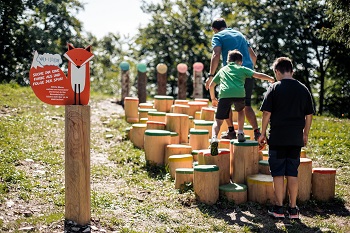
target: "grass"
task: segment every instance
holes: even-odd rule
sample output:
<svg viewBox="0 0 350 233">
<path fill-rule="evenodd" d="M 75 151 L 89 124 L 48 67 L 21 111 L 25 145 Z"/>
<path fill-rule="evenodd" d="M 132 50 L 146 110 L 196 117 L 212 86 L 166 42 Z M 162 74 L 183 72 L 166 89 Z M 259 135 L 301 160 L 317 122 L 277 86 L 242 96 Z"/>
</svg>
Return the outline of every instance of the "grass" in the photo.
<svg viewBox="0 0 350 233">
<path fill-rule="evenodd" d="M 318 116 L 314 117 L 308 145 L 305 149 L 308 157 L 312 159 L 313 167 L 332 167 L 337 169 L 335 199 L 328 202 L 321 202 L 313 200 L 298 204 L 302 211 L 302 221 L 276 221 L 266 216 L 266 206 L 250 202 L 239 205 L 222 198 L 212 207 L 195 201 L 192 184 L 188 184 L 182 193 L 174 189 L 174 183 L 164 167 L 151 166 L 145 163 L 144 151 L 135 148 L 129 140 L 125 140 L 125 128 L 129 126 L 119 114 L 108 116 L 99 116 L 100 123 L 91 131 L 91 154 L 102 155 L 109 159 L 91 165 L 91 208 L 92 224 L 105 229 L 109 232 L 115 231 L 128 233 L 135 232 L 339 232 L 350 232 L 350 188 L 350 142 L 348 134 L 350 120 Z M 29 225 L 35 226 L 35 232 L 53 232 L 63 225 L 64 207 L 64 107 L 57 107 L 44 104 L 37 99 L 29 87 L 20 87 L 14 84 L 1 84 L 0 90 L 0 232 L 16 231 L 21 227 Z M 111 97 L 93 94 L 91 98 L 93 102 L 97 103 Z M 25 209 L 30 209 L 34 215 L 26 217 L 19 213 Z M 14 201 L 14 208 L 7 207 L 9 201 Z M 13 217 L 8 218 L 7 211 L 12 211 Z M 107 138 L 106 134 L 112 134 L 113 138 Z M 259 119 L 262 114 L 257 112 Z"/>
</svg>

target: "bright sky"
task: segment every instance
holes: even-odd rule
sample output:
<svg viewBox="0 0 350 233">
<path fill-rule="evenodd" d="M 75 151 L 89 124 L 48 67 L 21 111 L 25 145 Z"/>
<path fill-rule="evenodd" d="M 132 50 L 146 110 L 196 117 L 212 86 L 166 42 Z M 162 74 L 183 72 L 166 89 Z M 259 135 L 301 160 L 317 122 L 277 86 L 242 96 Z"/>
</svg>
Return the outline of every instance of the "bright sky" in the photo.
<svg viewBox="0 0 350 233">
<path fill-rule="evenodd" d="M 122 36 L 128 34 L 131 36 L 135 35 L 139 26 L 145 26 L 148 22 L 150 20 L 150 16 L 144 14 L 140 8 L 141 4 L 141 0 L 82 0 L 85 4 L 85 10 L 80 12 L 77 17 L 83 24 L 84 30 L 93 33 L 99 40 L 110 32 L 115 33 L 119 32 Z M 147 2 L 151 2 L 156 3 L 162 0 L 147 0 Z"/>
</svg>

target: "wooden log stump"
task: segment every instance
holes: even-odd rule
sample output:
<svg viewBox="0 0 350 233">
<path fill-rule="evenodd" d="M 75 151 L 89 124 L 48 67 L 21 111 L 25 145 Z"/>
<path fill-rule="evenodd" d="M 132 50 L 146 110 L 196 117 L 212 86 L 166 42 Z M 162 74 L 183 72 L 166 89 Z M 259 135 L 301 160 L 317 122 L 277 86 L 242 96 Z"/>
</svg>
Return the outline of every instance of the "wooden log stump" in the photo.
<svg viewBox="0 0 350 233">
<path fill-rule="evenodd" d="M 164 165 L 165 150 L 166 146 L 170 144 L 171 138 L 171 133 L 170 131 L 162 130 L 146 130 L 144 134 L 144 144 L 145 158 L 148 163 L 153 164 L 160 165 Z"/>
<path fill-rule="evenodd" d="M 335 194 L 335 185 L 336 169 L 332 168 L 313 168 L 312 171 L 312 195 L 314 199 L 321 201 L 328 201 L 334 198 Z"/>
<path fill-rule="evenodd" d="M 130 132 L 130 140 L 134 145 L 136 147 L 140 149 L 143 149 L 144 147 L 144 133 L 147 127 L 147 124 L 146 124 L 136 123 L 138 124 L 133 124 L 131 129 Z"/>
<path fill-rule="evenodd" d="M 274 191 L 273 186 L 273 178 L 271 175 L 259 174 L 253 174 L 255 175 L 251 175 L 247 176 L 248 198 L 249 201 L 256 202 L 262 204 L 270 204 L 274 203 L 275 199 Z M 286 194 L 286 184 L 287 186 L 286 179 L 284 181 L 284 193 L 283 195 L 285 198 Z"/>
<path fill-rule="evenodd" d="M 125 130 L 126 136 L 125 134 L 126 139 L 128 139 L 129 141 L 130 137 L 130 131 L 132 127 L 127 127 Z"/>
<path fill-rule="evenodd" d="M 219 186 L 219 189 L 220 195 L 224 196 L 228 199 L 226 200 L 232 201 L 236 204 L 238 205 L 239 204 L 246 203 L 247 201 L 247 186 L 243 184 L 232 183 L 228 183 L 230 184 L 227 184 Z"/>
<path fill-rule="evenodd" d="M 307 158 L 306 154 L 306 150 L 305 149 L 301 149 L 300 156 L 300 158 Z"/>
<path fill-rule="evenodd" d="M 193 127 L 194 129 L 194 117 L 190 116 L 188 116 L 189 120 L 189 124 L 188 133 Z"/>
<path fill-rule="evenodd" d="M 259 173 L 268 175 L 272 175 L 271 174 L 269 166 L 268 160 L 259 160 L 258 165 L 259 163 Z"/>
<path fill-rule="evenodd" d="M 171 144 L 179 144 L 179 134 L 176 132 L 171 132 Z"/>
<path fill-rule="evenodd" d="M 148 118 L 148 113 L 151 112 L 157 112 L 157 110 L 153 108 L 140 108 L 138 109 L 139 119 L 144 118 Z"/>
<path fill-rule="evenodd" d="M 204 130 L 208 130 L 209 134 L 208 135 L 208 140 L 211 139 L 212 135 L 212 129 L 214 122 L 214 121 L 198 120 L 194 120 L 194 129 L 198 129 L 199 130 L 203 129 Z"/>
<path fill-rule="evenodd" d="M 179 142 L 180 144 L 184 143 L 188 143 L 188 131 L 189 125 L 188 127 L 189 121 L 188 115 L 184 114 L 172 113 L 167 113 L 166 116 L 166 130 L 174 132 L 177 132 L 179 135 Z"/>
<path fill-rule="evenodd" d="M 170 112 L 172 106 L 174 101 L 174 97 L 171 96 L 157 95 L 155 96 L 154 97 L 154 108 L 158 110 L 156 111 L 163 112 Z"/>
<path fill-rule="evenodd" d="M 173 155 L 169 156 L 168 161 L 170 174 L 172 179 L 176 178 L 175 177 L 176 169 L 179 168 L 192 168 L 193 166 L 193 158 L 191 154 L 180 154 L 176 155 Z"/>
<path fill-rule="evenodd" d="M 190 131 L 190 136 L 189 143 L 192 147 L 193 150 L 197 150 L 206 149 L 209 147 L 209 139 L 208 141 L 209 136 L 209 132 L 208 130 L 204 130 L 192 129 Z"/>
<path fill-rule="evenodd" d="M 165 130 L 166 125 L 165 122 L 149 121 L 149 119 L 146 123 L 147 126 L 146 129 L 150 129 Z"/>
<path fill-rule="evenodd" d="M 165 112 L 151 111 L 153 112 L 148 112 L 148 120 L 152 121 L 165 122 L 166 122 L 166 114 Z"/>
<path fill-rule="evenodd" d="M 139 121 L 140 124 L 146 124 L 148 120 L 148 118 L 141 118 Z"/>
<path fill-rule="evenodd" d="M 189 101 L 188 104 L 190 108 L 189 109 L 189 115 L 195 117 L 195 113 L 198 111 L 201 112 L 202 107 L 208 107 L 208 103 L 207 102 L 193 101 Z"/>
<path fill-rule="evenodd" d="M 175 189 L 178 189 L 183 190 L 186 183 L 192 183 L 193 185 L 193 175 L 194 169 L 192 168 L 177 168 L 175 171 Z"/>
<path fill-rule="evenodd" d="M 230 149 L 230 139 L 219 139 L 219 143 L 218 147 L 221 149 Z"/>
<path fill-rule="evenodd" d="M 153 108 L 153 104 L 148 102 L 144 102 L 146 103 L 139 103 L 139 109 L 152 109 Z"/>
<path fill-rule="evenodd" d="M 198 164 L 201 165 L 215 165 L 219 167 L 219 185 L 222 185 L 230 183 L 230 150 L 228 149 L 219 149 L 219 151 L 218 155 L 214 156 L 211 155 L 210 151 L 205 151 L 207 152 L 201 153 L 198 157 Z"/>
<path fill-rule="evenodd" d="M 126 97 L 124 98 L 124 102 L 125 120 L 129 123 L 135 123 L 139 122 L 139 121 L 138 109 L 139 101 L 137 97 Z"/>
<path fill-rule="evenodd" d="M 184 114 L 188 115 L 189 113 L 189 107 L 188 105 L 180 104 L 175 104 L 171 106 L 171 111 L 169 112 L 176 113 Z"/>
<path fill-rule="evenodd" d="M 168 165 L 168 159 L 171 155 L 182 154 L 192 154 L 192 147 L 188 145 L 178 144 L 170 144 L 166 146 L 165 151 L 165 156 L 164 161 L 165 165 Z"/>
<path fill-rule="evenodd" d="M 203 102 L 207 103 L 207 108 L 209 106 L 210 100 L 207 98 L 194 98 L 194 101 L 197 102 Z"/>
<path fill-rule="evenodd" d="M 210 121 L 214 121 L 215 119 L 215 115 L 216 109 L 211 107 L 202 107 L 201 112 L 200 119 L 203 120 Z"/>
<path fill-rule="evenodd" d="M 190 100 L 182 99 L 176 99 L 174 102 L 174 104 L 184 105 L 188 105 L 189 101 Z"/>
<path fill-rule="evenodd" d="M 235 139 L 230 142 L 234 145 L 233 154 L 231 154 L 231 161 L 230 159 L 231 164 L 232 176 L 231 178 L 233 182 L 246 184 L 247 180 L 247 176 L 258 173 L 259 169 L 258 163 L 259 161 L 258 146 L 258 141 L 253 141 L 247 140 L 244 142 L 239 142 Z"/>
<path fill-rule="evenodd" d="M 298 189 L 299 187 L 297 199 L 302 202 L 305 201 L 310 200 L 312 184 L 312 160 L 307 158 L 300 158 L 300 164 L 298 170 Z"/>
<path fill-rule="evenodd" d="M 194 178 L 193 176 L 194 181 L 193 183 L 195 195 L 197 200 L 208 205 L 212 205 L 216 203 L 219 197 L 219 169 L 220 168 L 215 165 L 198 165 L 194 167 Z"/>
</svg>

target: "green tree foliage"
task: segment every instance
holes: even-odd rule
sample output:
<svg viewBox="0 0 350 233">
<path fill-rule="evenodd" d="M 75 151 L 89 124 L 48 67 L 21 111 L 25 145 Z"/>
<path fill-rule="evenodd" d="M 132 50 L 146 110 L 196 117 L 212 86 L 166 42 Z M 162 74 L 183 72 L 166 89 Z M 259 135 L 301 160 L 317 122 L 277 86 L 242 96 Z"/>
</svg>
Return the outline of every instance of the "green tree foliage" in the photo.
<svg viewBox="0 0 350 233">
<path fill-rule="evenodd" d="M 333 23 L 332 27 L 324 27 L 322 33 L 322 38 L 342 43 L 348 48 L 350 48 L 350 2 L 347 0 L 326 0 L 327 8 L 326 14 L 331 22 Z"/>
<path fill-rule="evenodd" d="M 140 46 L 139 53 L 140 58 L 148 59 L 149 67 L 156 67 L 160 63 L 165 63 L 168 67 L 168 81 L 171 87 L 171 95 L 175 95 L 175 90 L 177 73 L 176 68 L 179 63 L 185 63 L 189 69 L 189 74 L 192 74 L 192 65 L 196 62 L 203 62 L 205 69 L 209 69 L 210 54 L 211 48 L 209 47 L 210 37 L 209 33 L 211 20 L 212 20 L 208 1 L 198 0 L 165 0 L 159 4 L 147 4 L 145 1 L 142 8 L 145 13 L 152 15 L 152 20 L 145 28 L 141 28 L 139 36 L 135 42 Z M 190 96 L 192 91 L 192 86 L 188 84 L 188 91 Z M 153 82 L 155 82 L 155 69 L 153 68 Z"/>
<path fill-rule="evenodd" d="M 330 75 L 331 71 L 339 73 L 341 65 L 339 59 L 337 59 L 338 54 L 333 52 L 344 49 L 344 47 L 338 43 L 332 43 L 320 38 L 319 34 L 321 29 L 332 25 L 325 16 L 326 6 L 323 1 L 316 0 L 304 1 L 282 0 L 267 0 L 265 1 L 234 1 L 231 6 L 233 14 L 232 23 L 242 31 L 246 33 L 254 41 L 258 54 L 258 69 L 263 71 L 273 73 L 269 69 L 274 59 L 280 56 L 287 56 L 293 59 L 296 68 L 295 77 L 306 85 L 314 95 L 318 113 L 322 114 L 325 109 L 325 99 L 331 90 L 330 85 L 330 80 L 341 78 Z"/>
<path fill-rule="evenodd" d="M 33 51 L 62 54 L 66 50 L 67 42 L 75 44 L 79 44 L 80 39 L 81 24 L 73 15 L 73 13 L 83 9 L 83 5 L 77 0 L 57 0 L 53 1 L 39 0 L 16 0 L 12 1 L 0 1 L 0 37 L 1 35 L 0 46 L 1 61 L 0 68 L 0 79 L 7 82 L 14 80 L 21 84 L 28 84 L 28 74 L 32 58 Z"/>
</svg>

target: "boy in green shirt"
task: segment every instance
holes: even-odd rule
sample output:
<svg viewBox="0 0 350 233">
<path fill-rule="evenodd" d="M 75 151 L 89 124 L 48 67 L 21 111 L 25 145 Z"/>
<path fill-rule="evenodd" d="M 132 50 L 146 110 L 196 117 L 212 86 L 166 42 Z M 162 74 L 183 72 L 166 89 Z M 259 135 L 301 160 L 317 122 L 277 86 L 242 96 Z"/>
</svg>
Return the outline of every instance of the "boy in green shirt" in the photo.
<svg viewBox="0 0 350 233">
<path fill-rule="evenodd" d="M 224 120 L 228 118 L 233 103 L 238 114 L 238 135 L 237 133 L 238 142 L 244 142 L 245 138 L 243 128 L 245 117 L 244 109 L 245 107 L 245 90 L 244 86 L 246 78 L 250 78 L 252 77 L 273 82 L 274 82 L 274 78 L 265 74 L 254 71 L 242 65 L 243 55 L 237 50 L 228 51 L 228 64 L 220 69 L 218 73 L 215 75 L 210 84 L 210 95 L 213 107 L 217 107 L 216 116 L 216 120 L 213 125 L 212 131 L 211 148 L 211 155 L 218 155 L 218 142 L 217 135 Z M 215 86 L 219 83 L 219 100 L 215 98 Z"/>
</svg>

